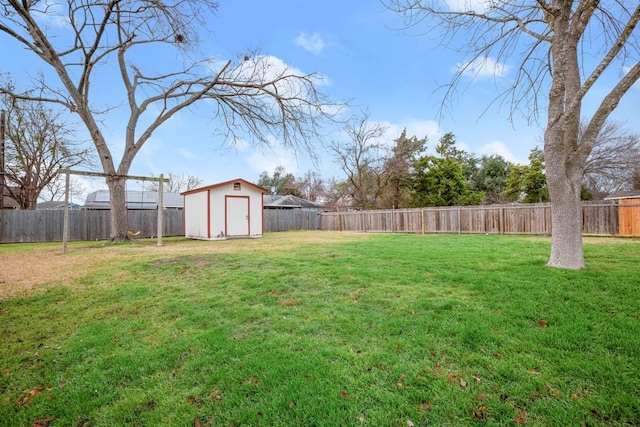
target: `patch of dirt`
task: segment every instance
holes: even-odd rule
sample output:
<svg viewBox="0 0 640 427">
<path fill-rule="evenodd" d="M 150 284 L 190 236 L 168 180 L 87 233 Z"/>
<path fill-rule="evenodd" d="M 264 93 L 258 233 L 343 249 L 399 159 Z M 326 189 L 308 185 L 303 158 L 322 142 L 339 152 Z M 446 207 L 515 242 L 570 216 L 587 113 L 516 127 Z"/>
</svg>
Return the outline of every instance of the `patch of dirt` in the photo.
<svg viewBox="0 0 640 427">
<path fill-rule="evenodd" d="M 258 239 L 237 239 L 214 241 L 206 241 L 179 239 L 165 239 L 161 248 L 157 246 L 156 240 L 140 240 L 135 244 L 117 244 L 86 242 L 74 242 L 69 245 L 67 254 L 62 254 L 62 244 L 58 246 L 32 244 L 26 251 L 21 244 L 18 250 L 5 250 L 0 253 L 0 301 L 16 297 L 26 297 L 60 286 L 72 287 L 77 279 L 115 262 L 124 262 L 137 259 L 147 259 L 159 265 L 163 263 L 182 262 L 187 254 L 192 262 L 196 261 L 205 262 L 201 255 L 215 253 L 234 253 L 240 251 L 290 251 L 307 244 L 328 244 L 369 238 L 367 234 L 315 231 L 293 232 L 269 233 Z"/>
</svg>

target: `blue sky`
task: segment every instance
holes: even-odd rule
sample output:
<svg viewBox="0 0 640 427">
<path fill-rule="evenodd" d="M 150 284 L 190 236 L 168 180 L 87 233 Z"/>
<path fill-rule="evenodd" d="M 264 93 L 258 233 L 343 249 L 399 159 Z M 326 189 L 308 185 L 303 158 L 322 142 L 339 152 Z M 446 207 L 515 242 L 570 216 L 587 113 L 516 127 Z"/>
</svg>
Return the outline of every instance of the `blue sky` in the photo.
<svg viewBox="0 0 640 427">
<path fill-rule="evenodd" d="M 222 0 L 217 15 L 208 22 L 211 32 L 203 36 L 202 54 L 222 59 L 235 57 L 238 53 L 255 49 L 305 73 L 317 72 L 324 76 L 323 91 L 334 101 L 351 100 L 347 114 L 354 114 L 363 109 L 369 109 L 371 119 L 388 127 L 387 140 L 393 140 L 405 127 L 409 136 L 428 136 L 431 149 L 443 133 L 452 132 L 456 135 L 459 146 L 478 155 L 497 153 L 514 162 L 526 163 L 530 149 L 542 145 L 542 130 L 539 125 L 529 125 L 516 114 L 514 123 L 508 122 L 509 106 L 488 106 L 497 94 L 493 73 L 480 74 L 475 80 L 463 80 L 464 93 L 456 99 L 442 118 L 437 115 L 443 92 L 436 89 L 450 80 L 456 68 L 464 59 L 461 54 L 441 48 L 432 36 L 419 36 L 402 30 L 402 20 L 376 0 L 320 1 L 282 0 Z M 202 179 L 205 185 L 240 177 L 255 182 L 262 171 L 271 171 L 280 164 L 298 177 L 312 169 L 325 178 L 342 178 L 339 169 L 318 145 L 321 162 L 316 168 L 304 153 L 295 154 L 281 148 L 273 150 L 257 150 L 245 144 L 229 151 L 219 136 L 214 135 L 215 125 L 200 110 L 184 112 L 163 125 L 152 137 L 133 163 L 130 174 L 143 176 L 173 173 L 193 175 Z M 640 123 L 637 119 L 640 102 L 640 89 L 637 84 L 625 97 L 612 117 L 626 122 L 630 130 L 640 133 Z M 499 79 L 509 82 L 518 63 L 507 62 L 492 69 L 500 71 Z M 123 140 L 123 127 L 114 127 L 107 134 L 111 141 Z M 90 188 L 104 188 L 103 184 L 94 180 L 84 184 Z M 20 70 L 20 55 L 13 67 Z M 337 130 L 333 139 L 343 138 Z"/>
</svg>

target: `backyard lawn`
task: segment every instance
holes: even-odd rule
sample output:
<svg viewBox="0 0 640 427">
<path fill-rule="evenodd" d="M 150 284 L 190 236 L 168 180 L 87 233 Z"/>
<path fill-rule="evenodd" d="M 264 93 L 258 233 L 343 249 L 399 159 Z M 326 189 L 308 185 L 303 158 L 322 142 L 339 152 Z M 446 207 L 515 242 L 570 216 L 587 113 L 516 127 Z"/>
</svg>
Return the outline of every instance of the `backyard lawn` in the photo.
<svg viewBox="0 0 640 427">
<path fill-rule="evenodd" d="M 161 249 L 151 240 L 119 245 L 96 242 L 74 242 L 63 256 L 60 244 L 0 245 L 0 426 L 460 426 L 473 425 L 602 426 L 640 425 L 640 241 L 636 239 L 585 238 L 586 270 L 566 271 L 545 267 L 551 246 L 547 237 L 467 235 L 396 235 L 313 232 L 270 233 L 261 239 L 207 242 L 168 238 Z"/>
</svg>

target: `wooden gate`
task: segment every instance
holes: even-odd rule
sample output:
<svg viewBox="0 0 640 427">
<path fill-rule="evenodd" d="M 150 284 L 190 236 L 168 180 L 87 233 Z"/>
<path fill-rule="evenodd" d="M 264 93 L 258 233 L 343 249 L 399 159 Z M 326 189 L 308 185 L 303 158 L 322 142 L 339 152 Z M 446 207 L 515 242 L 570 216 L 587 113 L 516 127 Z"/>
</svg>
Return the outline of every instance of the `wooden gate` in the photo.
<svg viewBox="0 0 640 427">
<path fill-rule="evenodd" d="M 618 202 L 619 230 L 619 235 L 624 236 L 640 236 L 640 199 L 620 199 Z"/>
</svg>

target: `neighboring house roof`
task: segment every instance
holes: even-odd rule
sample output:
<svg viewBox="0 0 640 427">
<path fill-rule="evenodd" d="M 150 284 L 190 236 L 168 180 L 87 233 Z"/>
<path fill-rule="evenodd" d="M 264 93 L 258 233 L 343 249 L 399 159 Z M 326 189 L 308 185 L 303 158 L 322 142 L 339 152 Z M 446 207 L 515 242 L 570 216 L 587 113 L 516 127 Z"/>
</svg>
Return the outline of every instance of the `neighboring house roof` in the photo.
<svg viewBox="0 0 640 427">
<path fill-rule="evenodd" d="M 276 208 L 291 209 L 295 208 L 316 209 L 323 209 L 324 206 L 322 204 L 314 202 L 291 195 L 287 195 L 283 196 L 279 195 L 265 195 L 264 198 L 264 208 Z"/>
<path fill-rule="evenodd" d="M 264 188 L 243 179 L 239 178 L 237 179 L 231 180 L 199 188 L 187 191 L 180 193 L 182 195 L 186 195 L 214 189 L 238 183 L 248 186 L 262 193 L 268 193 L 268 190 Z"/>
<path fill-rule="evenodd" d="M 615 192 L 611 194 L 604 198 L 604 200 L 609 200 L 632 199 L 640 199 L 640 190 L 628 190 L 624 191 L 621 191 Z"/>
<path fill-rule="evenodd" d="M 63 210 L 65 205 L 64 201 L 47 201 L 45 202 L 41 202 L 36 205 L 36 210 Z M 69 209 L 76 209 L 76 210 L 81 208 L 81 206 L 75 203 L 69 203 Z"/>
<path fill-rule="evenodd" d="M 157 209 L 159 192 L 151 191 L 126 191 L 125 198 L 125 204 L 128 209 Z M 82 209 L 110 209 L 110 194 L 108 190 L 99 190 L 88 194 Z M 184 201 L 180 193 L 173 193 L 163 192 L 163 206 L 166 208 L 184 208 Z"/>
</svg>

